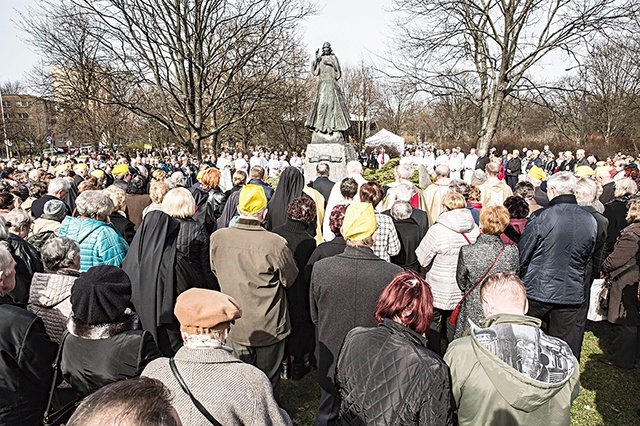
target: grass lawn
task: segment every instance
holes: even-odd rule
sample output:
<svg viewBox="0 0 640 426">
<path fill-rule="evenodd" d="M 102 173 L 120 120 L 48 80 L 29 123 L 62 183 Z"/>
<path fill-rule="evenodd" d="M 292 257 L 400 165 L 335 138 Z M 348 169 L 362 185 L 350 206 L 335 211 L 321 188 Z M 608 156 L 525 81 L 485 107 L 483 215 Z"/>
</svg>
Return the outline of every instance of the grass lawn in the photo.
<svg viewBox="0 0 640 426">
<path fill-rule="evenodd" d="M 589 426 L 640 425 L 640 417 L 635 413 L 640 408 L 640 367 L 630 370 L 624 370 L 598 363 L 597 359 L 603 357 L 613 338 L 610 325 L 606 322 L 588 323 L 581 358 L 581 387 L 579 396 L 573 403 L 571 424 L 577 426 Z M 316 380 L 315 371 L 300 381 L 286 380 L 282 382 L 280 403 L 291 416 L 295 425 L 313 425 L 315 421 L 315 412 L 319 403 L 320 392 Z"/>
</svg>

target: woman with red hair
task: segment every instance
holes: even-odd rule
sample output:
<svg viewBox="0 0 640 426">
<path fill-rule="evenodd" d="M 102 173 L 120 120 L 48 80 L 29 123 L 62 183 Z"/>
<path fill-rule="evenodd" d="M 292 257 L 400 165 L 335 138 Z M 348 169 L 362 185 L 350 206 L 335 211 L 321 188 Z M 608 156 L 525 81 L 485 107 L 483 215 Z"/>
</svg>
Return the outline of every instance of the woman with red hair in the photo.
<svg viewBox="0 0 640 426">
<path fill-rule="evenodd" d="M 383 292 L 376 307 L 375 317 L 379 324 L 374 328 L 358 327 L 350 331 L 346 337 L 337 363 L 336 382 L 341 397 L 340 424 L 414 424 L 453 425 L 450 397 L 449 368 L 435 353 L 428 349 L 426 340 L 423 335 L 429 327 L 433 318 L 433 299 L 429 285 L 413 271 L 407 271 L 396 276 Z"/>
</svg>

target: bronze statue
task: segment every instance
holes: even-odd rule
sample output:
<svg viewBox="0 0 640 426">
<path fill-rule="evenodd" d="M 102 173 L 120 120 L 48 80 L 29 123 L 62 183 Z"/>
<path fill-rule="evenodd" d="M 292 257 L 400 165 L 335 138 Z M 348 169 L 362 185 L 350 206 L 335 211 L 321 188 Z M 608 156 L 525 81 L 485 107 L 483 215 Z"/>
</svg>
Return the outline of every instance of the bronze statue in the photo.
<svg viewBox="0 0 640 426">
<path fill-rule="evenodd" d="M 341 76 L 341 70 L 337 57 L 333 54 L 330 43 L 324 42 L 321 55 L 319 48 L 316 52 L 316 57 L 312 64 L 312 74 L 319 77 L 315 98 L 305 126 L 315 132 L 311 143 L 328 142 L 344 142 L 344 137 L 342 133 L 350 128 L 350 117 L 344 96 L 338 82 Z"/>
</svg>

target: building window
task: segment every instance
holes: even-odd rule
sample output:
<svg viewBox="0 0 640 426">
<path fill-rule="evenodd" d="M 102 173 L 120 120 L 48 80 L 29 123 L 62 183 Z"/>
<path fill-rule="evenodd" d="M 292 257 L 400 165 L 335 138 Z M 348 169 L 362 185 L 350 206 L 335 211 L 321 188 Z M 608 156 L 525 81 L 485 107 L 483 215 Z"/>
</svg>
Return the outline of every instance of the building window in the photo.
<svg viewBox="0 0 640 426">
<path fill-rule="evenodd" d="M 16 107 L 28 107 L 32 104 L 28 101 L 16 101 Z"/>
<path fill-rule="evenodd" d="M 3 101 L 2 104 L 3 108 L 10 108 L 11 106 L 11 102 L 9 101 Z"/>
<path fill-rule="evenodd" d="M 10 113 L 4 113 L 4 118 L 6 119 L 10 119 L 11 117 Z"/>
<path fill-rule="evenodd" d="M 30 116 L 26 113 L 18 113 L 17 116 L 18 119 L 28 119 L 29 117 Z"/>
</svg>

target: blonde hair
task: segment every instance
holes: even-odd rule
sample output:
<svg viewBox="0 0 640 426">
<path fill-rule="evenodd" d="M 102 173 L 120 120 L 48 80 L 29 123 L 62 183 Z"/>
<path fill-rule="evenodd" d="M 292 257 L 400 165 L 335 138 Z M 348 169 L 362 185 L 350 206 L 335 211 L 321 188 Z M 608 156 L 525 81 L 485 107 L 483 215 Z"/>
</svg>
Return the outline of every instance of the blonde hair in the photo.
<svg viewBox="0 0 640 426">
<path fill-rule="evenodd" d="M 482 209 L 480 215 L 480 227 L 483 233 L 490 235 L 500 235 L 510 223 L 510 215 L 508 209 L 502 206 L 490 206 Z"/>
<path fill-rule="evenodd" d="M 466 202 L 464 196 L 456 192 L 447 192 L 442 198 L 442 205 L 449 210 L 461 209 L 466 207 Z"/>
<path fill-rule="evenodd" d="M 162 202 L 162 211 L 175 218 L 179 218 L 183 219 L 190 218 L 195 214 L 195 200 L 189 191 L 184 188 L 174 188 L 167 192 Z"/>
<path fill-rule="evenodd" d="M 153 203 L 161 204 L 165 196 L 170 188 L 165 182 L 159 181 L 160 182 L 155 182 L 151 184 L 150 188 L 149 195 Z"/>
<path fill-rule="evenodd" d="M 640 199 L 631 199 L 628 204 L 628 211 L 626 217 L 627 222 L 630 223 L 640 222 Z"/>
<path fill-rule="evenodd" d="M 103 194 L 109 197 L 112 201 L 114 205 L 114 210 L 119 211 L 123 211 L 125 207 L 125 203 L 126 197 L 124 190 L 114 185 L 111 185 L 102 191 Z"/>
</svg>

